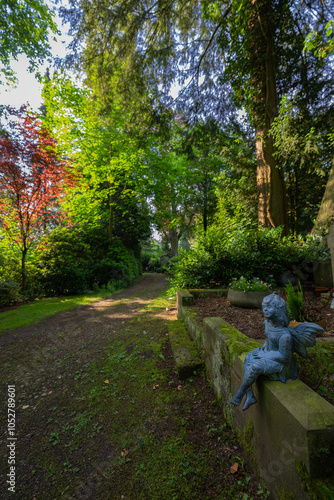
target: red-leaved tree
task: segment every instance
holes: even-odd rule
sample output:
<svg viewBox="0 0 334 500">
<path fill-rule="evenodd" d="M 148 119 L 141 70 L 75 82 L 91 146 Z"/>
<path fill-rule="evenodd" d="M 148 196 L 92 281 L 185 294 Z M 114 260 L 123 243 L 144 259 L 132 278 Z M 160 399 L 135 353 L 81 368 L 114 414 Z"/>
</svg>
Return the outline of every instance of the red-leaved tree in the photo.
<svg viewBox="0 0 334 500">
<path fill-rule="evenodd" d="M 27 106 L 23 106 L 19 109 L 7 108 L 12 118 L 8 123 L 0 138 L 0 207 L 1 225 L 6 231 L 11 241 L 19 247 L 21 253 L 22 291 L 26 287 L 26 257 L 29 249 L 48 225 L 57 220 L 61 216 L 58 206 L 66 186 L 73 185 L 75 177 L 68 163 L 60 159 L 57 153 L 55 141 L 43 126 L 39 118 L 33 113 L 27 110 Z"/>
</svg>

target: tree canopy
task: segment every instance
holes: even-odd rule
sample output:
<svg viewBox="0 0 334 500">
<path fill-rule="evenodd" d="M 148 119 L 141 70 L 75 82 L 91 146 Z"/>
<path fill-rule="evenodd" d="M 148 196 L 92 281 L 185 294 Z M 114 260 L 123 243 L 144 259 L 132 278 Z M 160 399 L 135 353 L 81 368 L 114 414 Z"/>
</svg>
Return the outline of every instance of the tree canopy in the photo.
<svg viewBox="0 0 334 500">
<path fill-rule="evenodd" d="M 16 58 L 21 54 L 26 54 L 30 64 L 30 71 L 36 70 L 39 64 L 50 54 L 49 33 L 57 34 L 57 28 L 53 18 L 53 13 L 42 0 L 1 0 L 0 5 L 0 29 L 1 33 L 0 52 L 0 84 L 15 80 L 15 76 L 11 66 L 11 60 Z"/>
<path fill-rule="evenodd" d="M 77 291 L 94 285 L 94 272 L 104 286 L 117 279 L 119 286 L 140 271 L 140 250 L 155 229 L 162 233 L 162 244 L 170 256 L 176 256 L 180 245 L 189 248 L 202 241 L 205 259 L 215 254 L 218 235 L 231 227 L 232 247 L 258 225 L 273 229 L 273 233 L 258 230 L 256 241 L 273 234 L 277 240 L 288 234 L 304 235 L 311 229 L 322 199 L 324 207 L 331 197 L 334 115 L 331 34 L 332 4 L 299 0 L 162 1 L 70 0 L 67 6 L 61 8 L 63 19 L 70 22 L 73 37 L 72 52 L 58 71 L 45 77 L 40 134 L 46 129 L 51 143 L 44 151 L 53 149 L 79 172 L 76 185 L 67 184 L 62 209 L 67 215 L 68 225 L 62 224 L 47 239 L 37 274 L 46 271 L 48 291 L 68 290 L 72 280 Z M 47 35 L 41 33 L 32 40 L 25 38 L 24 30 L 30 23 L 22 21 L 23 26 L 7 45 L 7 65 L 12 57 L 25 50 L 33 65 L 47 52 Z M 110 271 L 104 277 L 97 262 L 99 258 L 89 243 L 95 233 L 110 256 L 121 249 L 132 270 L 129 274 L 113 273 L 112 266 L 103 261 Z M 49 209 L 41 199 L 38 223 L 48 226 L 48 215 L 58 217 L 57 192 L 50 192 Z M 15 196 L 9 195 L 8 182 L 2 206 L 7 231 L 19 228 L 19 219 L 9 221 L 9 212 Z M 16 167 L 26 164 L 22 176 L 36 168 L 41 175 L 53 170 L 36 152 L 36 163 L 18 160 Z M 52 31 L 51 18 L 40 2 L 29 2 L 26 13 L 31 21 L 38 13 Z M 24 259 L 30 244 L 40 237 L 41 231 L 37 223 L 21 245 Z M 74 242 L 76 247 L 61 272 L 56 270 Z M 27 153 L 38 143 L 36 136 L 26 133 Z M 77 84 L 67 70 L 80 69 L 81 83 Z M 10 153 L 2 167 L 3 180 L 10 170 Z M 176 81 L 180 86 L 179 97 L 173 100 L 170 92 Z M 26 200 L 36 189 L 35 183 L 25 180 L 27 187 Z M 1 140 L 14 140 L 15 124 Z M 61 284 L 63 271 L 68 277 L 65 288 Z M 77 261 L 83 251 L 87 258 Z M 310 35 L 306 51 L 304 40 Z"/>
<path fill-rule="evenodd" d="M 147 103 L 151 98 L 151 111 L 157 110 L 157 103 L 172 105 L 169 91 L 173 82 L 178 81 L 183 87 L 176 105 L 192 121 L 211 116 L 222 123 L 231 119 L 236 108 L 244 108 L 255 130 L 255 142 L 257 158 L 257 181 L 259 196 L 258 221 L 265 226 L 284 226 L 288 232 L 288 207 L 286 203 L 286 182 L 284 168 L 279 156 L 275 155 L 275 147 L 270 129 L 278 113 L 279 100 L 286 94 L 299 99 L 299 104 L 312 113 L 326 96 L 327 111 L 332 110 L 333 82 L 330 62 L 305 53 L 304 44 L 306 36 L 314 26 L 324 27 L 331 13 L 321 2 L 257 0 L 241 0 L 210 2 L 198 2 L 194 0 L 155 3 L 141 0 L 134 2 L 122 2 L 110 1 L 102 5 L 98 2 L 72 0 L 70 9 L 62 9 L 63 17 L 70 22 L 74 41 L 73 47 L 80 50 L 72 55 L 72 61 L 86 72 L 89 82 L 107 106 L 116 94 L 121 95 L 125 104 L 130 107 L 134 99 Z"/>
</svg>

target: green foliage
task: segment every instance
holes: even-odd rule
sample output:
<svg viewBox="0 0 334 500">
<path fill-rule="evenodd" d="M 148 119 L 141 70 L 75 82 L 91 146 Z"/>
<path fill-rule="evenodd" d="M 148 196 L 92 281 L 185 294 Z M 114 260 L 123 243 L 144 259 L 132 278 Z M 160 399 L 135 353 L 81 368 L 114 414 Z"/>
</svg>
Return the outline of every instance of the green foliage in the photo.
<svg viewBox="0 0 334 500">
<path fill-rule="evenodd" d="M 10 305 L 16 303 L 21 297 L 19 286 L 21 280 L 20 269 L 20 261 L 16 252 L 15 254 L 14 248 L 8 242 L 7 234 L 2 232 L 0 240 L 0 306 Z"/>
<path fill-rule="evenodd" d="M 14 304 L 19 300 L 20 296 L 20 289 L 18 283 L 13 281 L 0 281 L 0 307 L 3 306 Z"/>
<path fill-rule="evenodd" d="M 333 482 L 331 478 L 322 480 L 316 479 L 311 478 L 308 471 L 306 466 L 303 462 L 298 460 L 296 463 L 296 467 L 300 477 L 303 488 L 305 491 L 309 500 L 332 500 L 334 497 L 334 487 Z"/>
<path fill-rule="evenodd" d="M 316 391 L 322 396 L 334 405 L 334 353 L 327 349 L 325 344 L 324 346 L 319 343 L 314 347 L 308 348 L 308 356 L 306 359 L 299 356 L 296 357 L 299 378 Z"/>
<path fill-rule="evenodd" d="M 286 297 L 286 301 L 290 320 L 299 321 L 299 322 L 303 321 L 303 292 L 300 281 L 299 282 L 297 291 L 290 282 L 285 285 Z"/>
<path fill-rule="evenodd" d="M 320 58 L 326 58 L 330 56 L 334 51 L 334 35 L 333 37 L 334 20 L 329 20 L 324 29 L 325 30 L 315 31 L 311 32 L 307 37 L 305 41 L 305 48 L 308 52 L 313 51 L 316 56 Z"/>
<path fill-rule="evenodd" d="M 177 252 L 177 243 L 180 236 L 188 231 L 192 223 L 194 216 L 198 209 L 198 205 L 196 199 L 198 194 L 195 184 L 195 174 L 188 161 L 183 147 L 180 143 L 182 138 L 182 127 L 180 127 L 176 120 L 172 120 L 170 127 L 170 132 L 174 134 L 172 139 L 168 141 L 163 141 L 158 137 L 152 137 L 150 150 L 147 150 L 145 156 L 149 169 L 150 191 L 151 189 L 152 202 L 155 208 L 155 223 L 158 229 L 162 231 L 165 238 L 175 255 Z"/>
<path fill-rule="evenodd" d="M 274 156 L 284 166 L 289 220 L 289 226 L 292 233 L 305 232 L 311 227 L 319 209 L 319 202 L 322 198 L 332 164 L 333 152 L 333 147 L 329 138 L 330 129 L 333 125 L 330 112 L 326 118 L 326 110 L 321 109 L 323 104 L 318 102 L 314 99 L 312 116 L 309 112 L 309 107 L 303 100 L 303 93 L 297 93 L 293 100 L 284 95 L 281 101 L 279 116 L 275 118 L 271 128 L 276 150 Z M 317 105 L 320 109 L 316 110 Z"/>
<path fill-rule="evenodd" d="M 1 0 L 0 5 L 1 33 L 0 58 L 1 65 L 0 74 L 5 78 L 3 83 L 0 75 L 0 84 L 12 82 L 16 80 L 15 75 L 10 66 L 12 59 L 16 60 L 20 54 L 25 54 L 30 62 L 29 70 L 32 71 L 36 68 L 38 64 L 50 54 L 50 47 L 48 39 L 49 31 L 57 34 L 57 28 L 53 19 L 54 15 L 47 5 L 41 0 Z"/>
<path fill-rule="evenodd" d="M 268 284 L 256 277 L 251 278 L 253 279 L 248 280 L 242 276 L 238 279 L 234 278 L 229 285 L 229 288 L 233 290 L 249 292 L 251 291 L 256 292 L 266 292 L 270 290 L 271 286 L 272 285 Z"/>
<path fill-rule="evenodd" d="M 128 285 L 141 273 L 141 265 L 132 250 L 127 250 L 119 238 L 115 237 L 109 240 L 106 230 L 97 226 L 73 226 L 73 227 L 55 229 L 48 239 L 41 244 L 39 251 L 40 280 L 44 293 L 50 295 L 67 295 L 81 293 L 88 289 L 98 289 L 103 286 L 111 286 L 116 283 L 121 287 Z"/>
<path fill-rule="evenodd" d="M 145 132 L 153 133 L 154 128 L 164 129 L 163 141 L 166 145 L 173 134 L 170 109 L 162 111 L 161 101 L 170 102 L 169 89 L 176 80 L 184 86 L 178 100 L 178 109 L 187 109 L 186 120 L 199 122 L 183 139 L 187 147 L 188 159 L 197 175 L 198 182 L 192 193 L 188 188 L 180 203 L 169 206 L 187 183 L 176 187 L 165 181 L 166 191 L 159 196 L 165 202 L 158 204 L 159 209 L 172 208 L 167 217 L 160 217 L 159 225 L 173 231 L 174 245 L 176 228 L 179 236 L 184 225 L 192 222 L 184 213 L 190 211 L 193 219 L 202 217 L 204 226 L 211 221 L 217 200 L 213 189 L 214 175 L 221 167 L 221 157 L 217 152 L 223 149 L 210 130 L 200 123 L 203 117 L 213 116 L 225 124 L 233 116 L 234 104 L 248 112 L 249 123 L 260 125 L 266 144 L 264 158 L 273 160 L 271 165 L 276 172 L 275 163 L 284 163 L 281 158 L 275 159 L 269 146 L 271 140 L 267 132 L 277 111 L 277 96 L 294 95 L 299 91 L 305 112 L 297 136 L 306 139 L 307 147 L 313 148 L 309 153 L 307 183 L 303 178 L 297 162 L 286 164 L 279 177 L 271 176 L 269 190 L 275 193 L 276 183 L 279 190 L 278 200 L 285 199 L 283 182 L 289 177 L 288 200 L 292 208 L 293 232 L 298 234 L 298 223 L 305 233 L 309 228 L 321 198 L 327 176 L 314 178 L 314 139 L 323 147 L 326 135 L 317 133 L 322 122 L 327 129 L 330 119 L 333 87 L 331 61 L 320 61 L 310 53 L 306 55 L 303 50 L 305 33 L 311 29 L 316 17 L 311 6 L 297 1 L 289 3 L 268 1 L 218 2 L 157 2 L 148 9 L 144 1 L 122 4 L 121 13 L 106 3 L 94 0 L 62 9 L 62 14 L 69 23 L 77 42 L 85 45 L 85 50 L 73 57 L 86 73 L 88 83 L 95 93 L 95 104 L 103 104 L 105 115 L 122 116 L 121 126 L 113 126 L 112 131 L 126 130 L 132 134 L 150 114 L 156 126 L 147 127 Z M 246 135 L 253 138 L 253 149 L 247 159 L 247 166 L 255 163 L 255 144 L 253 131 L 248 130 Z M 257 191 L 252 188 L 250 202 L 252 217 L 255 211 Z M 108 166 L 108 146 L 112 141 L 104 141 L 105 160 L 101 165 Z M 323 27 L 327 21 L 325 11 L 321 9 L 318 25 Z M 283 223 L 284 217 L 270 217 L 274 224 Z M 180 150 L 170 165 L 180 160 Z M 312 112 L 316 118 L 308 128 Z M 250 184 L 245 183 L 242 187 L 245 194 Z M 327 34 L 331 37 L 331 27 L 327 25 Z M 257 179 L 253 174 L 251 188 Z M 196 216 L 190 209 L 196 205 Z M 293 179 L 295 171 L 299 174 L 298 179 Z M 285 211 L 286 205 L 282 203 L 281 212 Z M 101 137 L 107 128 L 101 127 Z M 88 147 L 93 157 L 96 152 Z M 302 212 L 302 218 L 298 217 L 297 211 Z"/>
<path fill-rule="evenodd" d="M 161 247 L 157 241 L 152 240 L 143 245 L 143 249 L 141 253 L 141 261 L 143 270 L 151 272 L 164 272 L 169 270 L 171 265 L 172 257 L 171 253 L 166 251 Z"/>
<path fill-rule="evenodd" d="M 231 280 L 243 276 L 247 279 L 257 276 L 261 280 L 268 282 L 277 282 L 282 272 L 307 260 L 312 259 L 319 246 L 318 240 L 307 240 L 281 237 L 281 228 L 270 229 L 253 226 L 249 227 L 237 222 L 226 220 L 224 226 L 214 226 L 209 229 L 206 235 L 199 238 L 195 247 L 187 252 L 180 252 L 180 256 L 173 266 L 172 271 L 173 277 L 172 282 L 175 287 L 182 288 L 209 288 L 226 287 Z"/>
<path fill-rule="evenodd" d="M 101 104 L 89 88 L 81 88 L 67 77 L 55 74 L 50 82 L 46 77 L 43 91 L 46 109 L 44 122 L 57 136 L 58 146 L 63 153 L 72 158 L 73 164 L 82 174 L 79 186 L 72 191 L 68 190 L 67 200 L 64 206 L 72 223 L 97 223 L 106 222 L 110 236 L 115 235 L 120 237 L 125 245 L 133 249 L 138 246 L 139 242 L 149 237 L 151 219 L 146 198 L 148 168 L 144 158 L 144 150 L 133 135 L 125 128 L 126 118 L 120 111 L 119 103 L 115 100 L 107 113 L 101 109 Z"/>
</svg>

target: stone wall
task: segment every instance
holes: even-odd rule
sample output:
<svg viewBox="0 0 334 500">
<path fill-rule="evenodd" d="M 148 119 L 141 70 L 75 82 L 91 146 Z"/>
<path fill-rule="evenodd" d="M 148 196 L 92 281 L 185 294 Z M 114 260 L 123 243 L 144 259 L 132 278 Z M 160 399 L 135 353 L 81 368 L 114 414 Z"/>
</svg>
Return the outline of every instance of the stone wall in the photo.
<svg viewBox="0 0 334 500">
<path fill-rule="evenodd" d="M 255 468 L 265 481 L 274 498 L 280 498 L 284 495 L 293 495 L 299 500 L 310 498 L 303 487 L 301 472 L 305 467 L 310 478 L 323 478 L 332 477 L 334 468 L 334 407 L 299 380 L 289 381 L 285 384 L 260 377 L 253 390 L 259 402 L 243 412 L 241 408 L 230 404 L 231 395 L 235 393 L 243 378 L 243 363 L 246 354 L 260 344 L 247 337 L 220 318 L 206 318 L 201 329 L 196 323 L 196 317 L 184 303 L 192 304 L 191 292 L 178 291 L 178 316 L 184 320 L 192 338 L 196 339 L 204 358 L 208 376 L 217 397 L 221 402 L 229 419 L 238 430 L 245 449 Z"/>
</svg>

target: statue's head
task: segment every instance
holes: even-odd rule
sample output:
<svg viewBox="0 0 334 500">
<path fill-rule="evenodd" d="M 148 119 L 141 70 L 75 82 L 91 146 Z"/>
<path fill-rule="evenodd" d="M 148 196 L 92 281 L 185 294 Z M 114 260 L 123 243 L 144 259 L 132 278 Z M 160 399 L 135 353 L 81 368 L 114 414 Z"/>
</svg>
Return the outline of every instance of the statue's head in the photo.
<svg viewBox="0 0 334 500">
<path fill-rule="evenodd" d="M 267 304 L 272 306 L 274 310 L 273 318 L 274 322 L 279 324 L 284 327 L 288 326 L 290 321 L 289 321 L 287 305 L 283 298 L 278 295 L 274 292 L 274 293 L 267 296 L 263 299 L 262 303 L 262 307 Z"/>
</svg>

